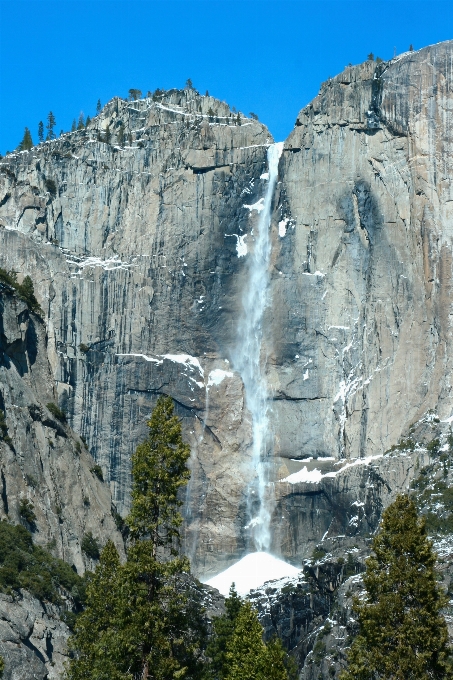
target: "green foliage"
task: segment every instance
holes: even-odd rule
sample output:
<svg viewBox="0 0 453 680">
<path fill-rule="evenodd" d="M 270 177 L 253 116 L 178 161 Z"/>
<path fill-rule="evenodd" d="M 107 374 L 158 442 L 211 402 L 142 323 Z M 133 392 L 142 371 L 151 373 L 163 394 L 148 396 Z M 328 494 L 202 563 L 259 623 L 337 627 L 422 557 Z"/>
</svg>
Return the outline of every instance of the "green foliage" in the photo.
<svg viewBox="0 0 453 680">
<path fill-rule="evenodd" d="M 77 130 L 82 130 L 85 128 L 84 115 L 82 111 L 79 115 L 77 127 Z"/>
<path fill-rule="evenodd" d="M 435 569 L 436 558 L 431 543 L 426 537 L 424 520 L 418 518 L 415 504 L 409 497 L 401 495 L 384 511 L 380 531 L 373 541 L 372 548 L 375 554 L 367 560 L 367 569 L 363 579 L 367 594 L 363 600 L 355 599 L 354 606 L 360 629 L 348 653 L 348 670 L 342 674 L 342 680 L 373 680 L 378 679 L 407 680 L 424 680 L 428 678 L 453 678 L 449 659 L 451 654 L 448 644 L 448 634 L 445 621 L 440 612 L 447 600 L 438 584 Z"/>
<path fill-rule="evenodd" d="M 185 89 L 194 89 L 193 86 L 192 80 L 189 77 L 186 81 L 185 85 Z"/>
<path fill-rule="evenodd" d="M 414 451 L 416 446 L 416 442 L 410 437 L 405 439 L 404 438 L 399 441 L 398 444 L 393 445 L 390 449 L 384 453 L 390 453 L 396 451 L 404 451 L 408 450 L 410 451 Z"/>
<path fill-rule="evenodd" d="M 190 447 L 182 441 L 181 424 L 174 412 L 173 400 L 169 397 L 160 397 L 148 423 L 149 433 L 147 439 L 139 445 L 132 457 L 132 468 L 133 480 L 131 496 L 132 500 L 131 512 L 126 520 L 133 539 L 149 538 L 156 549 L 168 545 L 173 555 L 173 540 L 179 541 L 179 528 L 183 522 L 179 510 L 183 502 L 177 498 L 179 490 L 188 483 L 190 473 L 187 464 L 190 454 Z"/>
<path fill-rule="evenodd" d="M 24 277 L 22 284 L 17 283 L 17 272 L 9 271 L 0 268 L 0 282 L 4 283 L 15 289 L 19 296 L 28 306 L 34 313 L 42 315 L 43 313 L 37 300 L 34 294 L 34 287 L 31 279 L 28 275 Z"/>
<path fill-rule="evenodd" d="M 252 112 L 249 113 L 251 114 L 249 114 L 252 119 L 258 121 L 259 119 L 258 115 L 256 113 Z"/>
<path fill-rule="evenodd" d="M 52 195 L 51 196 L 55 197 L 57 193 L 57 187 L 55 181 L 51 179 L 46 179 L 45 181 L 45 185 L 46 191 L 50 193 Z"/>
<path fill-rule="evenodd" d="M 44 126 L 42 121 L 39 121 L 38 128 L 38 138 L 40 143 L 43 142 L 44 138 Z"/>
<path fill-rule="evenodd" d="M 11 594 L 16 590 L 23 588 L 39 599 L 61 604 L 62 600 L 60 591 L 62 587 L 74 599 L 76 606 L 80 606 L 84 600 L 85 592 L 85 581 L 64 561 L 54 557 L 42 548 L 33 544 L 32 537 L 29 531 L 20 525 L 12 525 L 4 521 L 0 521 L 0 591 Z"/>
<path fill-rule="evenodd" d="M 95 537 L 93 536 L 91 531 L 83 535 L 81 545 L 81 549 L 86 555 L 92 559 L 97 560 L 100 556 L 100 552 L 98 543 Z"/>
<path fill-rule="evenodd" d="M 229 597 L 225 601 L 226 614 L 214 619 L 213 624 L 213 634 L 206 650 L 206 655 L 209 659 L 205 672 L 205 678 L 212 680 L 242 680 L 243 678 L 261 680 L 286 680 L 297 676 L 295 664 L 288 656 L 283 648 L 279 639 L 275 637 L 266 645 L 262 640 L 263 630 L 259 621 L 256 611 L 248 601 L 244 601 L 238 596 L 233 583 L 230 589 Z"/>
<path fill-rule="evenodd" d="M 426 448 L 430 455 L 434 456 L 438 455 L 440 447 L 440 439 L 436 438 L 434 439 L 428 443 Z"/>
<path fill-rule="evenodd" d="M 367 60 L 372 61 L 374 61 L 374 55 L 371 51 L 368 55 Z"/>
<path fill-rule="evenodd" d="M 110 144 L 111 142 L 111 134 L 110 127 L 111 126 L 107 125 L 104 135 L 104 140 L 103 140 L 106 144 Z"/>
<path fill-rule="evenodd" d="M 271 678 L 275 680 L 287 680 L 288 674 L 284 663 L 285 653 L 279 640 L 275 639 L 268 645 L 263 642 L 262 637 L 263 631 L 256 612 L 247 600 L 242 605 L 236 620 L 233 634 L 227 642 L 226 653 L 228 671 L 225 676 L 226 680 L 267 680 Z"/>
<path fill-rule="evenodd" d="M 0 441 L 3 441 L 9 445 L 13 444 L 11 438 L 8 434 L 8 429 L 6 421 L 4 412 L 0 408 Z"/>
<path fill-rule="evenodd" d="M 66 421 L 66 416 L 65 412 L 58 407 L 55 403 L 51 402 L 50 402 L 46 404 L 46 406 L 50 413 L 58 420 L 63 423 L 67 422 Z"/>
<path fill-rule="evenodd" d="M 82 353 L 86 354 L 90 349 L 89 345 L 88 345 L 84 343 L 80 343 L 79 345 L 79 349 Z"/>
<path fill-rule="evenodd" d="M 312 556 L 312 560 L 317 561 L 323 559 L 327 553 L 327 552 L 324 548 L 317 546 L 316 546 L 313 551 Z"/>
<path fill-rule="evenodd" d="M 21 151 L 30 150 L 33 146 L 32 136 L 28 127 L 25 127 L 24 135 L 18 147 L 18 150 Z"/>
<path fill-rule="evenodd" d="M 142 92 L 140 89 L 132 88 L 128 90 L 129 96 L 129 100 L 135 101 L 141 98 L 142 94 Z"/>
<path fill-rule="evenodd" d="M 55 138 L 54 128 L 56 123 L 56 120 L 54 115 L 52 111 L 50 111 L 47 117 L 47 123 L 46 128 L 48 132 L 46 138 L 47 140 L 51 140 Z"/>
<path fill-rule="evenodd" d="M 4 660 L 2 656 L 0 656 L 0 678 L 3 677 L 4 669 L 5 669 L 5 665 Z"/>
<path fill-rule="evenodd" d="M 75 132 L 77 129 L 77 124 L 76 119 L 73 119 L 71 127 L 71 132 Z"/>
<path fill-rule="evenodd" d="M 209 676 L 218 680 L 223 680 L 226 676 L 228 672 L 227 651 L 227 645 L 233 634 L 236 626 L 237 618 L 242 607 L 242 600 L 238 595 L 233 583 L 230 589 L 229 596 L 225 601 L 225 607 L 226 611 L 224 615 L 217 617 L 213 620 L 213 634 L 207 647 L 206 654 L 210 659 L 209 668 Z"/>
<path fill-rule="evenodd" d="M 32 311 L 36 313 L 41 315 L 43 314 L 42 310 L 34 293 L 34 286 L 30 276 L 26 275 L 23 280 L 22 284 L 17 285 L 16 289 L 17 289 L 19 296 L 28 306 Z"/>
<path fill-rule="evenodd" d="M 33 530 L 36 528 L 36 520 L 37 518 L 34 512 L 34 506 L 32 502 L 28 499 L 22 498 L 19 504 L 19 513 L 20 517 L 28 523 Z"/>
<path fill-rule="evenodd" d="M 93 474 L 102 482 L 104 481 L 102 468 L 99 464 L 95 464 L 94 466 L 90 468 L 90 472 Z"/>
<path fill-rule="evenodd" d="M 85 127 L 86 129 L 89 125 L 91 121 L 91 119 L 89 115 L 88 115 L 85 122 Z"/>
<path fill-rule="evenodd" d="M 99 98 L 96 105 L 96 114 L 99 114 L 101 111 L 101 102 Z"/>
<path fill-rule="evenodd" d="M 189 568 L 187 560 L 179 556 L 179 529 L 182 520 L 179 510 L 181 503 L 176 494 L 188 479 L 187 461 L 190 453 L 189 447 L 182 442 L 180 421 L 174 416 L 172 399 L 161 396 L 148 423 L 149 435 L 132 456 L 132 506 L 127 522 L 130 529 L 130 540 L 126 563 L 121 565 L 114 545 L 110 540 L 101 553 L 99 563 L 87 589 L 87 606 L 77 621 L 71 646 L 75 654 L 67 669 L 67 680 L 130 680 L 153 677 L 160 680 L 193 679 L 201 677 L 201 659 L 204 637 L 204 626 L 201 607 L 195 593 L 188 597 L 185 575 Z"/>
</svg>

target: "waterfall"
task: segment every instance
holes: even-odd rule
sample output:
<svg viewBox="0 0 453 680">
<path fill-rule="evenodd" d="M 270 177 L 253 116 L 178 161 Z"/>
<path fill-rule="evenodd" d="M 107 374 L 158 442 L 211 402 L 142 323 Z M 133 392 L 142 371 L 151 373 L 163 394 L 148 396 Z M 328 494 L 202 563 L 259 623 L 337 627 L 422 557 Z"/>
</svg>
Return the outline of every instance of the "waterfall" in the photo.
<svg viewBox="0 0 453 680">
<path fill-rule="evenodd" d="M 252 418 L 252 461 L 254 476 L 247 489 L 248 529 L 256 550 L 268 550 L 270 546 L 271 534 L 270 535 L 271 504 L 268 492 L 268 481 L 269 457 L 272 452 L 272 441 L 269 414 L 268 393 L 264 370 L 265 360 L 262 356 L 263 318 L 269 295 L 269 269 L 271 249 L 270 229 L 272 200 L 278 174 L 278 164 L 283 148 L 283 143 L 275 143 L 270 146 L 267 153 L 268 167 L 268 181 L 264 198 L 258 203 L 260 212 L 252 251 L 248 258 L 249 276 L 242 300 L 243 309 L 238 328 L 238 340 L 234 360 L 235 368 L 241 375 L 245 389 L 246 403 Z"/>
</svg>

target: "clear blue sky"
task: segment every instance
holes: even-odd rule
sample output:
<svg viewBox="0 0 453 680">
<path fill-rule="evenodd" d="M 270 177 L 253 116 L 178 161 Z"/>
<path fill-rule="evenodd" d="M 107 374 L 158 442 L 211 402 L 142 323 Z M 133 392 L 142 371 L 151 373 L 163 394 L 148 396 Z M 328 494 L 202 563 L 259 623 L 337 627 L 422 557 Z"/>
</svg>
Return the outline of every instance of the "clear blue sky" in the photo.
<svg viewBox="0 0 453 680">
<path fill-rule="evenodd" d="M 56 132 L 70 129 L 71 122 L 81 111 L 93 116 L 98 98 L 104 103 L 115 95 L 126 96 L 129 88 L 135 87 L 145 91 L 160 88 L 182 87 L 189 76 L 200 93 L 209 92 L 245 113 L 256 112 L 277 140 L 283 140 L 291 130 L 298 111 L 316 95 L 323 80 L 340 72 L 346 64 L 362 62 L 370 51 L 384 59 L 407 50 L 411 42 L 415 49 L 453 37 L 453 0 L 88 0 L 0 0 L 0 153 L 14 149 L 22 137 L 25 125 L 29 127 L 36 143 L 38 122 L 52 109 L 57 119 Z"/>
</svg>

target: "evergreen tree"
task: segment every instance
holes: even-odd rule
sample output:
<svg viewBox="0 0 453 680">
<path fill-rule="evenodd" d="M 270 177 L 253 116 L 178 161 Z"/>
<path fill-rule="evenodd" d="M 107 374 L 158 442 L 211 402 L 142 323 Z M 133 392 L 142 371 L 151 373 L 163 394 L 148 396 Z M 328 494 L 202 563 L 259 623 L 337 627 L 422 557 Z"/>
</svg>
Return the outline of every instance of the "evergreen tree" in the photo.
<svg viewBox="0 0 453 680">
<path fill-rule="evenodd" d="M 77 129 L 80 130 L 84 129 L 85 125 L 84 120 L 84 116 L 83 112 L 80 112 L 79 116 L 78 121 Z"/>
<path fill-rule="evenodd" d="M 359 632 L 348 653 L 348 670 L 342 674 L 342 680 L 422 680 L 453 677 L 449 659 L 451 652 L 448 646 L 448 634 L 446 624 L 440 610 L 446 603 L 446 598 L 437 582 L 435 568 L 436 557 L 431 543 L 426 536 L 424 520 L 418 518 L 414 502 L 407 496 L 401 495 L 384 511 L 380 530 L 372 544 L 374 555 L 368 559 L 364 582 L 367 594 L 363 600 L 355 600 L 354 607 L 359 623 Z"/>
<path fill-rule="evenodd" d="M 412 51 L 410 52 L 414 51 L 413 45 L 411 44 L 410 44 L 409 49 L 409 51 Z"/>
<path fill-rule="evenodd" d="M 98 115 L 101 111 L 101 103 L 100 99 L 98 99 L 96 107 L 96 114 Z"/>
<path fill-rule="evenodd" d="M 20 151 L 29 150 L 33 147 L 33 143 L 30 131 L 28 127 L 25 127 L 24 135 L 21 142 L 20 143 L 18 149 Z"/>
<path fill-rule="evenodd" d="M 129 88 L 129 100 L 135 101 L 141 98 L 142 92 L 141 90 L 135 88 L 131 88 L 130 90 Z"/>
<path fill-rule="evenodd" d="M 213 620 L 213 634 L 207 647 L 206 654 L 210 661 L 209 667 L 210 676 L 218 680 L 223 680 L 226 676 L 228 672 L 227 653 L 227 644 L 233 635 L 238 615 L 241 610 L 243 604 L 235 589 L 235 584 L 232 584 L 229 592 L 229 596 L 225 601 L 225 607 L 226 611 L 224 615 L 217 617 Z"/>
<path fill-rule="evenodd" d="M 186 81 L 185 85 L 185 89 L 193 89 L 193 84 L 191 79 L 189 77 Z"/>
<path fill-rule="evenodd" d="M 47 135 L 47 140 L 51 140 L 55 138 L 54 128 L 56 123 L 56 120 L 54 115 L 51 110 L 47 117 L 47 123 L 46 128 L 48 132 Z"/>
<path fill-rule="evenodd" d="M 0 678 L 3 677 L 5 666 L 4 660 L 2 656 L 0 656 Z"/>
<path fill-rule="evenodd" d="M 262 641 L 263 631 L 256 612 L 249 602 L 243 600 L 238 596 L 233 583 L 228 597 L 225 602 L 226 613 L 213 621 L 213 635 L 205 653 L 209 660 L 205 675 L 206 679 L 213 680 L 287 680 L 297 677 L 295 665 L 285 652 L 279 639 L 275 637 L 267 644 Z"/>
<path fill-rule="evenodd" d="M 40 121 L 38 125 L 38 138 L 40 143 L 43 142 L 44 138 L 44 126 L 42 121 Z"/>
<path fill-rule="evenodd" d="M 371 51 L 368 55 L 367 59 L 370 61 L 374 61 L 374 55 Z"/>
<path fill-rule="evenodd" d="M 72 132 L 76 131 L 77 127 L 76 119 L 73 119 L 72 125 L 71 128 L 71 132 Z"/>
<path fill-rule="evenodd" d="M 189 477 L 187 463 L 191 449 L 182 441 L 180 420 L 174 415 L 172 398 L 160 397 L 148 423 L 149 435 L 132 456 L 132 506 L 127 521 L 130 531 L 130 544 L 125 565 L 120 565 L 114 544 L 106 544 L 94 576 L 87 590 L 87 606 L 77 623 L 71 645 L 76 655 L 69 663 L 67 680 L 124 680 L 149 679 L 160 680 L 195 679 L 201 677 L 201 652 L 204 641 L 204 626 L 200 605 L 195 595 L 187 596 L 186 574 L 189 569 L 188 561 L 179 555 L 179 530 L 182 520 L 179 510 L 181 503 L 177 496 L 180 488 L 186 484 Z"/>
<path fill-rule="evenodd" d="M 85 122 L 85 127 L 86 129 L 89 125 L 91 121 L 91 119 L 89 115 L 88 115 Z"/>
<path fill-rule="evenodd" d="M 225 680 L 287 680 L 288 675 L 284 662 L 285 653 L 280 642 L 274 639 L 268 647 L 262 640 L 263 631 L 256 612 L 248 601 L 244 601 L 237 617 L 233 634 L 227 642 L 226 655 L 228 669 Z"/>
<path fill-rule="evenodd" d="M 104 138 L 104 142 L 107 144 L 110 144 L 111 140 L 111 133 L 109 125 L 107 125 L 105 132 Z"/>
</svg>

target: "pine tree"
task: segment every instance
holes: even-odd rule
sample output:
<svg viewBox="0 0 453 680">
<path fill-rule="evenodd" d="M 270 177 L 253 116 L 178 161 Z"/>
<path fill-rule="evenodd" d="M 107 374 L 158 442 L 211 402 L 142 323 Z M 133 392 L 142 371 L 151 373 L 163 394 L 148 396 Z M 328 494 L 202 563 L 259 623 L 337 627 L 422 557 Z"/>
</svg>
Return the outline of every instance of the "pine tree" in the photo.
<svg viewBox="0 0 453 680">
<path fill-rule="evenodd" d="M 47 140 L 51 140 L 55 138 L 54 128 L 56 123 L 56 120 L 54 115 L 51 110 L 47 117 L 47 123 L 46 128 L 48 132 L 47 135 Z"/>
<path fill-rule="evenodd" d="M 348 653 L 348 670 L 342 674 L 342 680 L 426 680 L 430 678 L 452 678 L 453 674 L 450 666 L 447 627 L 440 611 L 446 603 L 446 598 L 437 582 L 435 568 L 436 557 L 431 543 L 426 536 L 424 520 L 418 518 L 415 504 L 409 497 L 401 495 L 384 511 L 380 531 L 373 541 L 372 547 L 374 555 L 368 559 L 364 582 L 367 594 L 363 600 L 355 600 L 354 607 L 359 623 L 359 632 Z"/>
<path fill-rule="evenodd" d="M 38 125 L 38 138 L 40 143 L 43 142 L 44 138 L 44 126 L 42 121 L 40 121 Z"/>
<path fill-rule="evenodd" d="M 186 81 L 185 85 L 185 89 L 193 89 L 193 84 L 191 79 L 189 77 Z"/>
<path fill-rule="evenodd" d="M 71 132 L 72 132 L 76 131 L 77 127 L 76 119 L 73 119 L 72 125 L 71 128 Z"/>
<path fill-rule="evenodd" d="M 129 90 L 129 100 L 134 101 L 135 101 L 141 98 L 142 92 L 142 91 L 136 88 L 132 88 L 130 89 Z"/>
<path fill-rule="evenodd" d="M 149 435 L 132 456 L 132 474 L 133 478 L 131 511 L 127 521 L 130 531 L 130 544 L 125 565 L 120 565 L 113 544 L 107 544 L 101 555 L 100 562 L 87 591 L 87 606 L 76 625 L 76 631 L 71 643 L 76 656 L 69 663 L 67 680 L 133 680 L 137 679 L 174 680 L 181 678 L 193 680 L 201 676 L 201 653 L 204 643 L 204 625 L 201 606 L 195 595 L 187 596 L 186 575 L 189 569 L 188 560 L 179 555 L 179 529 L 182 522 L 178 490 L 187 483 L 189 476 L 187 464 L 191 449 L 182 441 L 180 420 L 174 415 L 172 398 L 160 397 L 148 423 Z"/>
<path fill-rule="evenodd" d="M 18 150 L 21 151 L 29 150 L 33 147 L 33 143 L 30 131 L 28 127 L 25 127 L 24 135 L 19 145 Z"/>
<path fill-rule="evenodd" d="M 96 107 L 96 114 L 98 115 L 101 111 L 101 103 L 100 99 L 98 99 Z"/>
<path fill-rule="evenodd" d="M 88 115 L 85 122 L 85 127 L 86 129 L 89 125 L 91 121 L 91 119 L 89 115 Z"/>
<path fill-rule="evenodd" d="M 109 125 L 108 124 L 105 130 L 104 141 L 106 144 L 110 144 L 111 140 L 111 133 Z"/>
<path fill-rule="evenodd" d="M 83 112 L 80 112 L 78 120 L 77 129 L 80 130 L 84 129 L 85 125 L 84 120 L 84 116 Z"/>
<path fill-rule="evenodd" d="M 284 662 L 285 653 L 279 641 L 273 640 L 268 646 L 264 643 L 262 637 L 263 631 L 256 612 L 248 601 L 244 601 L 236 620 L 234 632 L 227 642 L 226 655 L 228 670 L 225 680 L 287 680 L 288 675 Z"/>
<path fill-rule="evenodd" d="M 228 673 L 227 652 L 227 645 L 233 634 L 238 616 L 243 604 L 242 599 L 237 595 L 234 582 L 229 590 L 229 596 L 225 601 L 225 607 L 226 611 L 224 615 L 217 617 L 213 620 L 213 634 L 206 650 L 206 655 L 210 660 L 209 669 L 210 677 L 220 680 L 224 679 Z"/>
<path fill-rule="evenodd" d="M 368 55 L 367 59 L 370 61 L 374 61 L 374 55 L 371 51 Z"/>
<path fill-rule="evenodd" d="M 267 644 L 262 641 L 263 630 L 259 622 L 257 613 L 248 601 L 244 601 L 238 596 L 233 583 L 229 595 L 225 602 L 226 613 L 213 621 L 213 634 L 205 653 L 209 660 L 205 674 L 206 680 L 241 680 L 246 678 L 253 680 L 286 680 L 296 678 L 297 675 L 294 662 L 287 655 L 279 639 L 275 637 Z"/>
<path fill-rule="evenodd" d="M 69 645 L 77 654 L 77 658 L 70 662 L 67 672 L 67 678 L 71 680 L 132 680 L 133 676 L 122 671 L 118 656 L 124 653 L 124 647 L 120 642 L 117 628 L 122 619 L 126 608 L 120 585 L 119 575 L 121 567 L 117 550 L 112 542 L 108 541 L 102 552 L 96 569 L 88 584 L 86 594 L 87 606 L 76 620 L 74 637 L 70 638 Z"/>
</svg>

